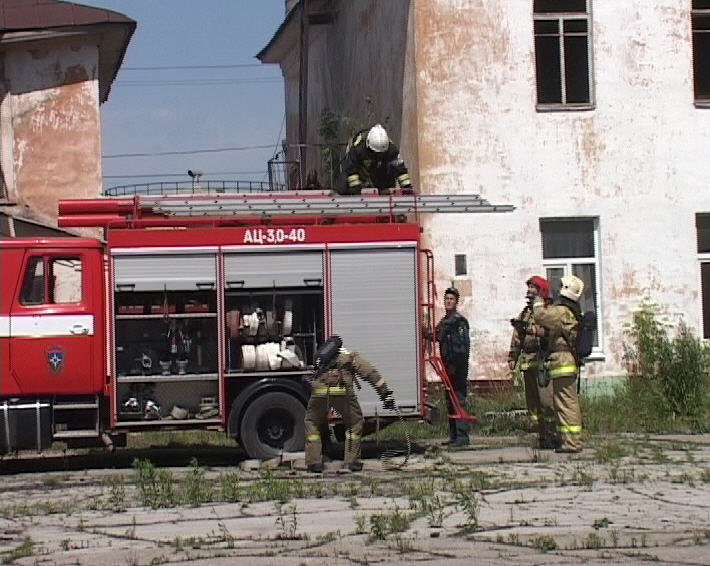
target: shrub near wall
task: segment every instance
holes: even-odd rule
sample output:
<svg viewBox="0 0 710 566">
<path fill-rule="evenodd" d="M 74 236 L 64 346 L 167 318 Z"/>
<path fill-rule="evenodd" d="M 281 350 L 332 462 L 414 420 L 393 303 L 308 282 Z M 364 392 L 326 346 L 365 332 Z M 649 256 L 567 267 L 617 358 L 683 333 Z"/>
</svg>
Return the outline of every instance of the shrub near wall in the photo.
<svg viewBox="0 0 710 566">
<path fill-rule="evenodd" d="M 659 320 L 658 307 L 645 301 L 633 316 L 628 332 L 631 342 L 627 349 L 626 359 L 633 371 L 625 387 L 616 394 L 622 398 L 615 400 L 625 405 L 630 419 L 637 419 L 637 425 L 648 432 L 667 432 L 674 431 L 703 432 L 710 429 L 710 421 L 708 417 L 709 393 L 708 364 L 710 360 L 710 348 L 696 337 L 682 320 L 676 327 L 672 339 L 669 335 L 670 328 Z M 637 429 L 635 424 L 628 428 Z"/>
</svg>

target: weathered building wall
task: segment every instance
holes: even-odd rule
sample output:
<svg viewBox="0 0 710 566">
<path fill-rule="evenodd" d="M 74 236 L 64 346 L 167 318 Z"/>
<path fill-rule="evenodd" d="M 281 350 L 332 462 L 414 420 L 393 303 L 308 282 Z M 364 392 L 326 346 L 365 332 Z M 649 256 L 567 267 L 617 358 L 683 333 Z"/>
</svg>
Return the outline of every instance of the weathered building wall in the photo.
<svg viewBox="0 0 710 566">
<path fill-rule="evenodd" d="M 710 211 L 705 183 L 706 143 L 710 133 L 710 111 L 693 106 L 690 4 L 669 0 L 592 1 L 592 51 L 594 107 L 588 110 L 544 112 L 536 109 L 536 78 L 532 2 L 501 0 L 352 0 L 320 3 L 336 15 L 332 23 L 310 27 L 308 114 L 308 143 L 319 143 L 318 121 L 325 107 L 348 119 L 345 127 L 385 120 L 410 166 L 417 186 L 424 193 L 479 193 L 493 203 L 516 205 L 515 213 L 425 217 L 424 243 L 435 251 L 437 283 L 440 291 L 453 282 L 462 292 L 461 310 L 471 321 L 473 345 L 471 378 L 505 378 L 508 374 L 506 359 L 511 330 L 508 320 L 524 306 L 525 280 L 532 274 L 544 275 L 540 228 L 540 219 L 592 217 L 598 220 L 599 311 L 602 319 L 601 353 L 584 371 L 589 377 L 624 374 L 625 324 L 644 297 L 649 297 L 665 310 L 669 322 L 676 323 L 680 316 L 697 332 L 701 323 L 700 274 L 696 248 L 695 213 Z M 288 141 L 297 140 L 298 82 L 287 85 Z M 468 275 L 454 277 L 454 254 L 467 254 Z M 297 65 L 297 55 L 289 55 L 290 65 Z"/>
<path fill-rule="evenodd" d="M 436 193 L 479 192 L 491 202 L 515 204 L 518 210 L 511 214 L 431 218 L 425 232 L 437 258 L 439 285 L 448 285 L 454 277 L 454 253 L 468 254 L 470 276 L 462 279 L 460 287 L 471 290 L 463 302 L 463 311 L 470 319 L 473 335 L 472 378 L 504 377 L 506 356 L 511 330 L 507 320 L 524 306 L 524 281 L 532 274 L 543 273 L 539 218 L 587 216 L 599 217 L 602 348 L 606 361 L 590 363 L 586 374 L 609 375 L 623 373 L 624 324 L 645 295 L 664 307 L 673 323 L 681 314 L 689 325 L 698 331 L 701 319 L 700 289 L 694 215 L 710 209 L 705 183 L 710 112 L 693 107 L 692 67 L 689 4 L 670 0 L 593 1 L 593 58 L 596 107 L 589 111 L 539 112 L 535 109 L 536 92 L 531 2 L 500 0 L 416 0 L 415 5 L 418 112 L 419 173 L 423 190 Z"/>
<path fill-rule="evenodd" d="M 101 157 L 99 100 L 97 70 L 98 66 L 98 50 L 97 45 L 35 41 L 16 47 L 7 47 L 3 53 L 3 79 L 5 91 L 0 112 L 2 136 L 2 166 L 8 185 L 8 198 L 19 205 L 15 212 L 28 215 L 37 220 L 53 223 L 57 213 L 57 201 L 62 198 L 94 198 L 100 194 L 101 182 Z"/>
<path fill-rule="evenodd" d="M 413 68 L 413 24 L 411 20 L 410 0 L 352 0 L 345 2 L 309 2 L 310 9 L 316 13 L 333 15 L 333 19 L 327 23 L 309 25 L 308 76 L 308 133 L 307 143 L 311 149 L 308 155 L 308 169 L 321 166 L 321 157 L 318 145 L 326 141 L 319 133 L 319 123 L 326 109 L 333 111 L 341 121 L 338 142 L 345 143 L 352 132 L 376 122 L 384 123 L 394 140 L 401 145 L 403 156 L 412 161 L 416 156 L 416 136 L 406 130 L 415 128 L 415 110 L 416 104 Z M 299 44 L 291 43 L 292 49 L 280 62 L 285 79 L 287 135 L 290 144 L 298 140 L 299 98 Z M 321 180 L 326 180 L 321 170 Z M 295 20 L 292 25 L 300 25 Z"/>
</svg>

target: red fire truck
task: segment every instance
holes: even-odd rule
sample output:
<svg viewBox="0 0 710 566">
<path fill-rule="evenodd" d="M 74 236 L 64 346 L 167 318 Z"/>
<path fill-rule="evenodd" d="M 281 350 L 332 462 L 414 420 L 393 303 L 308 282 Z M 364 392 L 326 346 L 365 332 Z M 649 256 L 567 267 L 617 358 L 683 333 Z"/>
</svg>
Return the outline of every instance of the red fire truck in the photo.
<svg viewBox="0 0 710 566">
<path fill-rule="evenodd" d="M 103 227 L 106 242 L 85 238 L 21 238 L 0 240 L 0 454 L 27 448 L 44 450 L 55 440 L 74 446 L 93 444 L 120 445 L 128 432 L 171 429 L 218 428 L 237 440 L 251 457 L 264 458 L 303 448 L 303 421 L 314 349 L 327 335 L 340 334 L 348 347 L 362 352 L 386 377 L 404 417 L 424 418 L 426 411 L 425 363 L 443 375 L 438 357 L 429 354 L 421 333 L 422 320 L 433 321 L 433 255 L 420 247 L 419 213 L 509 211 L 512 206 L 493 206 L 476 195 L 449 197 L 404 195 L 339 197 L 316 191 L 242 195 L 136 196 L 125 198 L 62 201 L 59 206 L 60 227 Z M 365 387 L 358 393 L 368 423 L 387 424 L 395 415 L 382 409 L 374 391 Z"/>
</svg>

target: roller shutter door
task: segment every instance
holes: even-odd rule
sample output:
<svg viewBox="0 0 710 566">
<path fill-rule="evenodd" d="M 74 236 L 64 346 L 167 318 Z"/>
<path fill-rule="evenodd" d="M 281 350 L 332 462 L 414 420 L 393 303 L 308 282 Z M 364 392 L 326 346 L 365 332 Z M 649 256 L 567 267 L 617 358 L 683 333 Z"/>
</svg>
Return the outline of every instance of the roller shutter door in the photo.
<svg viewBox="0 0 710 566">
<path fill-rule="evenodd" d="M 331 308 L 333 332 L 342 336 L 345 347 L 359 351 L 377 367 L 395 392 L 398 404 L 404 408 L 404 412 L 414 412 L 418 407 L 418 385 L 416 300 L 417 296 L 415 272 L 416 268 L 416 248 L 412 247 L 332 250 L 330 254 L 331 282 Z M 371 387 L 365 386 L 358 394 L 365 414 L 373 415 L 376 409 L 382 413 L 376 393 Z"/>
<path fill-rule="evenodd" d="M 144 255 L 118 255 L 114 257 L 114 271 L 115 287 L 117 291 L 160 291 L 164 290 L 173 291 L 187 291 L 214 288 L 216 280 L 216 266 L 214 254 L 148 254 Z"/>
<path fill-rule="evenodd" d="M 322 252 L 318 250 L 301 252 L 259 252 L 231 254 L 225 254 L 224 259 L 225 283 L 228 288 L 291 287 L 322 286 Z"/>
</svg>

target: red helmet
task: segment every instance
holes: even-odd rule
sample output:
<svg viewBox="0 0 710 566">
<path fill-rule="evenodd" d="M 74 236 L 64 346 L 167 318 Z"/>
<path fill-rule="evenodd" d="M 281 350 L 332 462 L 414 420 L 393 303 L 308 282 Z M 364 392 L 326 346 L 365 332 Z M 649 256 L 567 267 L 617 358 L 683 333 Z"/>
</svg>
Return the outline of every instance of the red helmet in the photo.
<svg viewBox="0 0 710 566">
<path fill-rule="evenodd" d="M 539 295 L 544 298 L 549 298 L 549 285 L 547 280 L 541 277 L 537 276 L 531 276 L 526 282 L 527 285 L 534 285 L 538 290 Z"/>
</svg>

